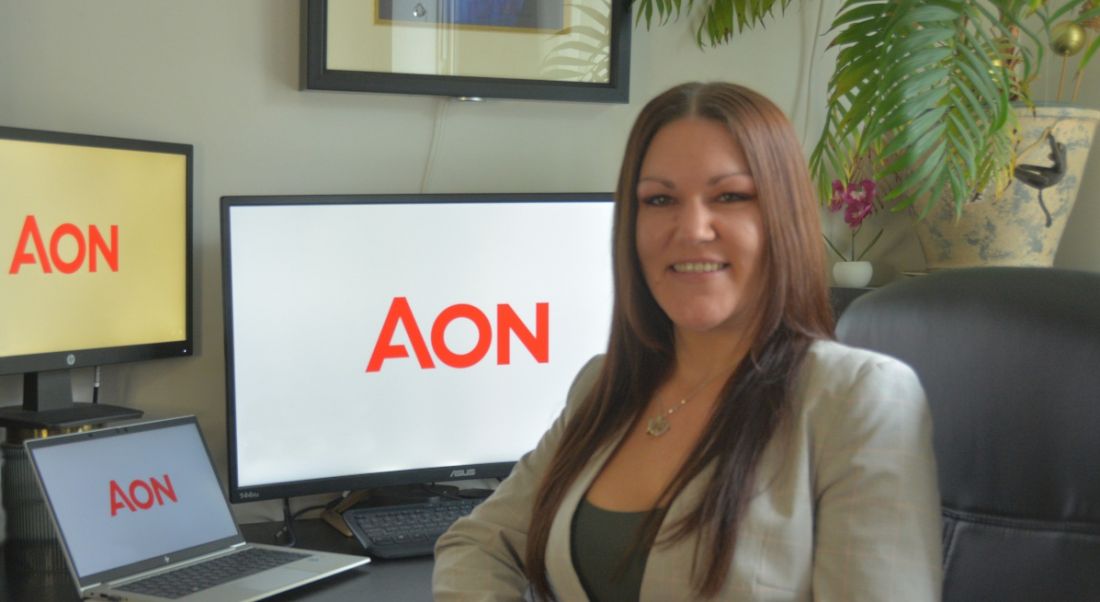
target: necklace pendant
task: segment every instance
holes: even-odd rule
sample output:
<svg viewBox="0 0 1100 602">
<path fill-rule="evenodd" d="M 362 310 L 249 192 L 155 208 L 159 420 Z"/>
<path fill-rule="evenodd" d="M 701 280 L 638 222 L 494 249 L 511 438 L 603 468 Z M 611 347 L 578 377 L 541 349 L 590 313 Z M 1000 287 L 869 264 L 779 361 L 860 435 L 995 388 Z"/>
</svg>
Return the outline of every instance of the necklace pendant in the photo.
<svg viewBox="0 0 1100 602">
<path fill-rule="evenodd" d="M 646 433 L 651 436 L 658 437 L 666 433 L 670 429 L 670 424 L 666 418 L 663 415 L 659 414 L 650 418 L 647 423 Z"/>
</svg>

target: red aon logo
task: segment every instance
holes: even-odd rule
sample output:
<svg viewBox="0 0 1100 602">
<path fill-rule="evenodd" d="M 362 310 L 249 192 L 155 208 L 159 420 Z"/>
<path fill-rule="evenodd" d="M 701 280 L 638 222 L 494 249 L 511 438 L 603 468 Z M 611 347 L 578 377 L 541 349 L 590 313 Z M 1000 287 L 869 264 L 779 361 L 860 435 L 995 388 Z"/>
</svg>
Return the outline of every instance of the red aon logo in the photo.
<svg viewBox="0 0 1100 602">
<path fill-rule="evenodd" d="M 109 227 L 109 242 L 98 227 L 90 224 L 86 236 L 80 228 L 71 223 L 63 223 L 57 226 L 48 237 L 48 244 L 41 234 L 35 215 L 26 215 L 9 268 L 9 274 L 18 275 L 22 267 L 38 263 L 42 273 L 51 274 L 54 268 L 64 274 L 73 274 L 82 268 L 87 260 L 89 272 L 94 273 L 98 271 L 100 257 L 112 272 L 119 272 L 119 226 L 116 224 Z M 67 245 L 76 251 L 69 257 L 63 256 L 62 247 L 66 240 L 70 241 Z"/>
<path fill-rule="evenodd" d="M 131 512 L 150 509 L 155 504 L 163 507 L 166 499 L 174 503 L 178 501 L 176 493 L 168 474 L 163 474 L 163 481 L 151 476 L 148 482 L 140 479 L 133 480 L 126 489 L 120 486 L 117 481 L 111 480 L 109 484 L 110 508 L 110 513 L 112 517 L 116 516 L 119 510 L 127 509 Z"/>
<path fill-rule="evenodd" d="M 467 368 L 480 362 L 487 354 L 493 339 L 492 324 L 484 312 L 470 304 L 455 304 L 444 309 L 433 321 L 430 333 L 431 349 L 442 363 L 453 368 Z M 381 370 L 383 362 L 388 359 L 409 357 L 409 351 L 405 345 L 391 342 L 398 326 L 402 326 L 421 368 L 430 369 L 436 366 L 407 298 L 395 296 L 388 311 L 365 372 L 376 372 Z M 536 307 L 535 328 L 533 333 L 508 304 L 498 304 L 496 308 L 496 340 L 497 344 L 496 363 L 500 365 L 510 365 L 512 332 L 538 363 L 549 362 L 549 302 L 537 302 Z M 449 348 L 445 339 L 446 328 L 457 319 L 467 319 L 477 328 L 477 342 L 469 352 L 456 353 Z"/>
</svg>

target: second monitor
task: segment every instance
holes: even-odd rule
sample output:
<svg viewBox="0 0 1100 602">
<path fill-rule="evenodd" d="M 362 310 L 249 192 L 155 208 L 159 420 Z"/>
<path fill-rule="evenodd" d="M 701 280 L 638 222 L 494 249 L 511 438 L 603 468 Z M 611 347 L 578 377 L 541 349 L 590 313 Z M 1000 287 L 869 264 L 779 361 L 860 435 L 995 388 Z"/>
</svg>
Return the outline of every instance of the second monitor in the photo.
<svg viewBox="0 0 1100 602">
<path fill-rule="evenodd" d="M 568 387 L 584 362 L 606 348 L 612 301 L 611 244 L 612 203 L 610 194 L 486 194 L 482 195 L 393 195 L 222 198 L 222 213 L 227 361 L 230 497 L 235 502 L 449 480 L 506 476 L 520 456 L 532 448 L 562 409 Z"/>
</svg>

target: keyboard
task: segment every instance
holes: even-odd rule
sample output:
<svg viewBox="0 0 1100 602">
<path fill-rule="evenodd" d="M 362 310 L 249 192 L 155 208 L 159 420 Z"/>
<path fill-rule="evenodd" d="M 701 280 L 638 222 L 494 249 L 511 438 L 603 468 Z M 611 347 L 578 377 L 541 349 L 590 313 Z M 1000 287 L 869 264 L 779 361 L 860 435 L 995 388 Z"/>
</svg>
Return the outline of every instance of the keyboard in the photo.
<svg viewBox="0 0 1100 602">
<path fill-rule="evenodd" d="M 432 555 L 436 541 L 455 520 L 470 513 L 484 498 L 460 498 L 456 499 L 444 499 L 436 502 L 370 507 L 357 507 L 344 511 L 343 516 L 348 526 L 370 555 L 385 559 Z"/>
<path fill-rule="evenodd" d="M 119 587 L 117 589 L 138 594 L 174 599 L 219 585 L 309 556 L 305 553 L 257 548 L 247 548 L 242 551 L 218 557 L 145 578 Z"/>
</svg>

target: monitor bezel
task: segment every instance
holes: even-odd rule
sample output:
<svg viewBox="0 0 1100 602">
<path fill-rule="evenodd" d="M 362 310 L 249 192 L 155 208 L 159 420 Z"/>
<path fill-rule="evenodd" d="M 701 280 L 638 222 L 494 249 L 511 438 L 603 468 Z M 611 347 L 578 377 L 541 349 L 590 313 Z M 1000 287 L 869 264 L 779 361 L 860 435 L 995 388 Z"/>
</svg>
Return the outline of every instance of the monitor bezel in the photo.
<svg viewBox="0 0 1100 602">
<path fill-rule="evenodd" d="M 69 349 L 50 352 L 5 356 L 0 356 L 0 375 L 25 374 L 147 360 L 189 356 L 194 354 L 193 250 L 193 228 L 194 147 L 190 144 L 104 136 L 87 134 L 0 126 L 0 139 L 4 139 L 60 145 L 116 149 L 179 155 L 185 157 L 186 168 L 184 209 L 185 247 L 185 322 L 183 339 L 133 345 L 78 349 Z"/>
<path fill-rule="evenodd" d="M 309 495 L 363 490 L 377 488 L 477 479 L 502 479 L 508 476 L 517 461 L 429 467 L 397 471 L 366 473 L 241 486 L 238 479 L 236 395 L 234 380 L 232 278 L 231 265 L 232 261 L 230 212 L 233 207 L 259 206 L 370 204 L 472 204 L 509 203 L 613 203 L 613 193 L 569 193 L 432 193 L 321 195 L 235 195 L 221 197 L 221 234 L 225 355 L 226 369 L 226 418 L 229 498 L 232 504 Z"/>
</svg>

